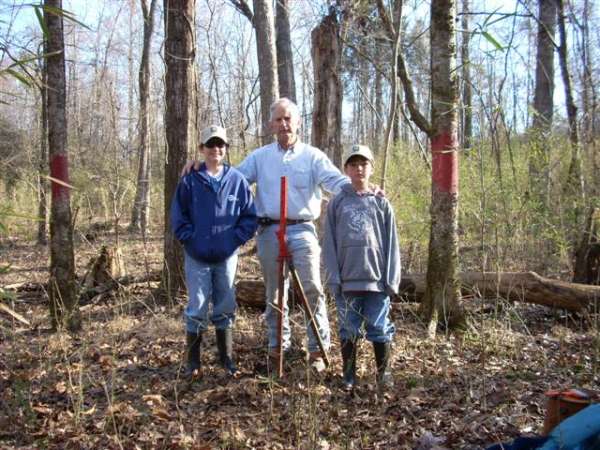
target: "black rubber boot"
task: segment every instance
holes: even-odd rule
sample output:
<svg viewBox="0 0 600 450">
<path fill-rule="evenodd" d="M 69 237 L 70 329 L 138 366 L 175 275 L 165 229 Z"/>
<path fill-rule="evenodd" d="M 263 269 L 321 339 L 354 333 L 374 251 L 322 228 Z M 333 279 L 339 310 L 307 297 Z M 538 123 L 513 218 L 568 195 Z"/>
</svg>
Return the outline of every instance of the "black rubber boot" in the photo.
<svg viewBox="0 0 600 450">
<path fill-rule="evenodd" d="M 382 392 L 391 387 L 392 381 L 392 376 L 388 369 L 391 350 L 391 344 L 388 342 L 373 342 L 375 357 L 377 368 L 377 386 L 379 391 Z"/>
<path fill-rule="evenodd" d="M 233 375 L 237 372 L 237 368 L 234 363 L 232 358 L 233 348 L 233 343 L 232 328 L 226 329 L 216 329 L 216 335 L 217 345 L 219 356 L 220 362 L 223 368 L 231 375 Z"/>
<path fill-rule="evenodd" d="M 356 366 L 357 346 L 357 342 L 352 340 L 342 340 L 341 345 L 341 350 L 343 361 L 343 389 L 349 391 L 353 389 L 356 383 Z"/>
<path fill-rule="evenodd" d="M 202 333 L 197 334 L 188 332 L 186 334 L 186 349 L 187 361 L 186 368 L 184 374 L 185 376 L 189 377 L 193 376 L 194 372 L 200 369 L 201 364 L 200 361 L 200 348 L 202 340 Z"/>
</svg>

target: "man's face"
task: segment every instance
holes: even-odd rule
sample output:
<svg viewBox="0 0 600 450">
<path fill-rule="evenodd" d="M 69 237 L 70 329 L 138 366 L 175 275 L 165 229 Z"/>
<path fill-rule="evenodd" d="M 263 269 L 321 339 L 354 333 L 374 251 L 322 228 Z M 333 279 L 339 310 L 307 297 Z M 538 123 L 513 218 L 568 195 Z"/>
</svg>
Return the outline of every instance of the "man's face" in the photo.
<svg viewBox="0 0 600 450">
<path fill-rule="evenodd" d="M 283 148 L 287 148 L 295 143 L 297 139 L 297 134 L 300 123 L 300 118 L 296 115 L 287 107 L 283 105 L 278 105 L 274 111 L 270 125 L 272 133 L 276 135 L 279 143 Z"/>
</svg>

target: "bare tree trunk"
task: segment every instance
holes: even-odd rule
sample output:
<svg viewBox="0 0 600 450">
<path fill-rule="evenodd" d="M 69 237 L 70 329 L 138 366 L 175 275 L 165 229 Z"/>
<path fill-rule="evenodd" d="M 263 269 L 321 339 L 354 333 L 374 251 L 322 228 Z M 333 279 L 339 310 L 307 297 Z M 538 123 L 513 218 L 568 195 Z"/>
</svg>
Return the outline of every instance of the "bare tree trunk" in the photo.
<svg viewBox="0 0 600 450">
<path fill-rule="evenodd" d="M 577 231 L 571 233 L 570 239 L 573 249 L 573 281 L 578 281 L 584 279 L 587 268 L 581 260 L 586 253 L 587 247 L 582 247 L 581 243 L 585 242 L 589 229 L 583 229 L 582 212 L 585 201 L 585 192 L 581 166 L 580 145 L 577 121 L 577 107 L 574 99 L 570 74 L 568 66 L 567 39 L 565 21 L 565 15 L 564 0 L 558 0 L 558 23 L 560 42 L 558 51 L 560 67 L 565 94 L 565 99 L 569 129 L 569 138 L 571 146 L 571 159 L 566 182 L 563 191 L 568 198 L 574 220 L 573 227 L 580 231 L 581 236 L 577 236 Z"/>
<path fill-rule="evenodd" d="M 469 0 L 462 0 L 462 14 L 461 23 L 462 31 L 461 55 L 462 93 L 462 147 L 465 149 L 470 149 L 472 144 L 472 96 L 469 54 L 470 37 L 469 26 Z"/>
<path fill-rule="evenodd" d="M 149 118 L 148 103 L 150 92 L 150 51 L 154 22 L 154 12 L 157 0 L 151 0 L 149 8 L 146 0 L 140 0 L 144 22 L 142 54 L 138 76 L 140 111 L 139 112 L 139 154 L 136 193 L 131 217 L 130 230 L 141 231 L 145 235 L 148 231 L 149 219 L 150 197 L 151 153 L 151 148 L 149 144 Z"/>
<path fill-rule="evenodd" d="M 47 93 L 47 75 L 46 62 L 45 58 L 41 58 L 41 69 L 42 83 L 40 89 L 41 106 L 40 123 L 40 149 L 38 171 L 38 218 L 37 245 L 47 245 L 48 241 L 47 238 L 48 200 L 47 195 L 48 183 L 45 177 L 48 171 L 48 134 Z M 44 48 L 44 54 L 48 53 Z"/>
<path fill-rule="evenodd" d="M 464 315 L 460 302 L 460 293 L 458 275 L 458 240 L 457 225 L 458 203 L 458 116 L 457 112 L 458 98 L 456 63 L 455 23 L 456 7 L 454 0 L 434 0 L 431 4 L 430 38 L 431 46 L 431 81 L 432 103 L 431 116 L 432 186 L 431 223 L 426 291 L 420 312 L 428 322 L 430 335 L 434 335 L 438 323 L 448 327 L 461 326 L 464 322 Z"/>
<path fill-rule="evenodd" d="M 279 97 L 279 90 L 277 70 L 277 64 L 275 44 L 275 34 L 272 5 L 270 0 L 253 0 L 257 50 L 260 84 L 261 112 L 262 127 L 261 128 L 261 142 L 265 143 L 269 141 L 270 130 L 269 129 L 270 107 L 273 102 Z"/>
<path fill-rule="evenodd" d="M 577 122 L 577 107 L 575 103 L 570 75 L 568 65 L 567 40 L 565 22 L 564 0 L 557 0 L 558 4 L 558 23 L 560 42 L 558 51 L 561 73 L 565 94 L 565 99 L 569 129 L 569 138 L 571 146 L 571 158 L 567 180 L 566 179 L 565 193 L 581 198 L 584 194 L 583 178 L 581 169 L 580 148 L 579 136 Z"/>
<path fill-rule="evenodd" d="M 44 19 L 47 30 L 47 59 L 46 66 L 48 87 L 47 91 L 48 135 L 50 174 L 53 179 L 58 180 L 52 182 L 52 196 L 50 226 L 50 276 L 49 291 L 51 319 L 53 330 L 63 326 L 72 331 L 80 329 L 81 324 L 77 302 L 71 213 L 70 204 L 70 188 L 64 185 L 69 183 L 69 168 L 67 146 L 66 97 L 66 84 L 63 21 L 62 15 L 56 11 L 62 9 L 62 0 L 44 0 Z"/>
<path fill-rule="evenodd" d="M 590 16 L 594 6 L 592 0 L 584 0 L 582 23 L 581 26 L 582 30 L 581 45 L 583 73 L 582 80 L 583 126 L 583 139 L 586 145 L 594 141 L 596 120 L 595 121 L 596 107 L 596 90 L 593 81 L 593 71 L 590 44 L 591 44 L 590 33 Z M 595 164 L 595 157 L 591 159 Z"/>
<path fill-rule="evenodd" d="M 532 140 L 530 144 L 529 174 L 531 193 L 535 199 L 540 200 L 543 204 L 548 205 L 549 183 L 548 138 L 551 131 L 553 112 L 554 74 L 554 40 L 557 12 L 556 0 L 539 0 L 539 15 L 537 41 L 537 54 L 536 75 L 533 110 L 534 114 L 531 136 Z"/>
<path fill-rule="evenodd" d="M 342 151 L 341 142 L 341 123 L 342 89 L 340 77 L 341 54 L 340 27 L 335 12 L 331 11 L 329 15 L 325 16 L 318 26 L 314 28 L 311 34 L 311 40 L 314 80 L 314 96 L 312 122 L 312 144 L 326 153 L 335 165 L 341 168 Z"/>
<path fill-rule="evenodd" d="M 291 42 L 291 35 L 289 14 L 290 0 L 276 0 L 276 14 L 275 19 L 276 41 L 276 54 L 278 71 L 279 93 L 280 97 L 287 97 L 296 103 L 296 94 L 293 58 Z"/>
<path fill-rule="evenodd" d="M 391 85 L 391 92 L 390 109 L 384 139 L 382 172 L 381 183 L 382 190 L 385 188 L 385 182 L 389 157 L 390 148 L 392 139 L 393 127 L 397 113 L 398 95 L 398 58 L 400 49 L 401 37 L 401 28 L 400 24 L 401 14 L 401 9 L 397 13 L 396 27 L 395 32 L 395 38 L 393 42 L 392 57 L 392 71 L 390 75 Z M 401 8 L 402 2 L 397 3 L 397 7 Z"/>
<path fill-rule="evenodd" d="M 165 84 L 165 101 L 166 105 L 165 120 L 167 151 L 165 162 L 164 205 L 164 260 L 162 290 L 169 296 L 177 294 L 185 289 L 183 269 L 183 255 L 181 246 L 170 229 L 170 204 L 180 177 L 180 172 L 187 159 L 189 149 L 190 113 L 192 86 L 192 69 L 194 57 L 194 18 L 195 0 L 164 0 L 165 20 L 165 61 L 166 65 Z"/>
<path fill-rule="evenodd" d="M 128 51 L 128 93 L 127 100 L 128 104 L 127 113 L 127 144 L 126 154 L 129 159 L 132 155 L 133 151 L 132 151 L 134 131 L 133 111 L 134 109 L 134 79 L 135 75 L 134 60 L 133 56 L 134 52 L 135 33 L 134 32 L 135 0 L 128 0 L 129 6 L 129 15 L 128 19 L 129 23 L 129 43 L 127 53 Z"/>
</svg>

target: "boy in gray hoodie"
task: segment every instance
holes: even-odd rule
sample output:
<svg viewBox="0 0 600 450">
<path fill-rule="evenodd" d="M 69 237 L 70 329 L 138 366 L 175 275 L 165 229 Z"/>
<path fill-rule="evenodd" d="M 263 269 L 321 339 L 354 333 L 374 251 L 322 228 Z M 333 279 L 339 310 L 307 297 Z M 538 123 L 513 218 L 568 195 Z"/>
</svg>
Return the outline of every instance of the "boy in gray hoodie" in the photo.
<svg viewBox="0 0 600 450">
<path fill-rule="evenodd" d="M 353 145 L 344 157 L 344 169 L 352 184 L 343 185 L 341 192 L 332 199 L 328 205 L 323 246 L 323 257 L 327 277 L 326 282 L 336 301 L 343 365 L 343 381 L 345 389 L 351 390 L 356 383 L 356 356 L 358 339 L 366 335 L 366 339 L 372 342 L 377 366 L 377 384 L 381 391 L 392 382 L 388 367 L 390 352 L 390 345 L 395 329 L 389 318 L 390 296 L 398 292 L 401 270 L 399 249 L 393 208 L 385 197 L 375 195 L 369 188 L 369 179 L 373 171 L 374 158 L 369 148 L 362 145 Z"/>
</svg>

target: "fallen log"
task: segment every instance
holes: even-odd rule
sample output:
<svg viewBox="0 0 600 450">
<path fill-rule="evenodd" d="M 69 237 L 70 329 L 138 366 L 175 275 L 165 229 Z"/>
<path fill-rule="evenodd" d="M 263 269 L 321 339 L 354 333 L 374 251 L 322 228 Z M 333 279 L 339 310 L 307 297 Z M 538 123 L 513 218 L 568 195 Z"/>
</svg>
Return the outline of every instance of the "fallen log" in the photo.
<svg viewBox="0 0 600 450">
<path fill-rule="evenodd" d="M 46 290 L 47 287 L 45 283 L 39 283 L 27 281 L 25 282 L 16 283 L 0 286 L 5 290 L 9 291 L 22 292 L 29 292 Z"/>
<path fill-rule="evenodd" d="M 591 305 L 600 301 L 600 286 L 573 283 L 547 278 L 532 272 L 465 272 L 459 274 L 461 286 L 462 295 L 466 297 L 473 296 L 484 298 L 499 298 L 516 301 L 538 304 L 553 308 L 560 308 L 575 312 L 587 308 Z M 236 286 L 238 303 L 254 307 L 264 307 L 264 285 L 262 280 L 239 280 Z M 425 291 L 426 279 L 424 274 L 409 274 L 402 277 L 399 295 L 393 301 L 400 301 L 403 297 L 416 301 L 421 301 Z"/>
<path fill-rule="evenodd" d="M 101 294 L 105 294 L 122 287 L 134 284 L 140 284 L 155 281 L 160 281 L 160 272 L 156 272 L 140 276 L 136 276 L 128 275 L 114 279 L 110 279 L 102 284 L 91 287 L 85 288 L 79 293 L 79 304 L 84 305 L 90 303 L 93 298 Z"/>
<path fill-rule="evenodd" d="M 263 280 L 253 279 L 239 279 L 236 284 L 236 297 L 237 303 L 247 306 L 259 308 L 265 308 L 265 289 Z"/>
<path fill-rule="evenodd" d="M 20 314 L 15 311 L 0 301 L 0 311 L 3 311 L 7 313 L 15 319 L 28 326 L 31 326 L 30 322 Z"/>
</svg>

